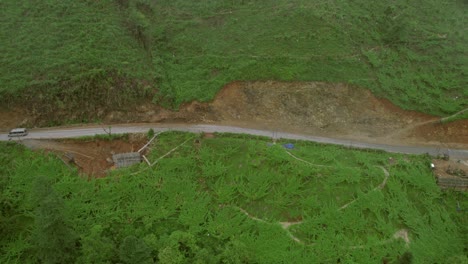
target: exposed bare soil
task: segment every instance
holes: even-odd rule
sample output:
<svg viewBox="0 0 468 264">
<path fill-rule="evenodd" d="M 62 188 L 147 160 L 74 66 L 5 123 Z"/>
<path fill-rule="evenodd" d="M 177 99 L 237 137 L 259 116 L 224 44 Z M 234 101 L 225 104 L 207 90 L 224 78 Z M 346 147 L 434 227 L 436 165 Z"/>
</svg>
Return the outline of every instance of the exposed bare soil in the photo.
<svg viewBox="0 0 468 264">
<path fill-rule="evenodd" d="M 433 163 L 435 166 L 434 170 L 434 174 L 438 177 L 447 178 L 460 178 L 458 177 L 467 178 L 468 180 L 468 163 L 465 161 L 460 160 L 458 161 L 438 159 L 434 159 Z"/>
<path fill-rule="evenodd" d="M 12 109 L 8 109 L 1 107 L 0 108 L 0 131 L 2 130 L 6 130 L 11 128 L 20 127 L 23 125 L 27 124 L 31 120 L 28 118 L 28 114 L 26 110 L 22 110 L 25 108 L 17 106 L 19 107 L 15 107 Z"/>
<path fill-rule="evenodd" d="M 112 161 L 112 155 L 115 154 L 129 152 L 135 152 L 143 146 L 147 141 L 146 137 L 137 135 L 131 137 L 127 140 L 111 140 L 113 141 L 92 139 L 93 140 L 77 140 L 73 139 L 57 140 L 23 140 L 24 145 L 33 149 L 39 149 L 54 153 L 70 166 L 76 166 L 81 174 L 93 177 L 101 177 L 105 176 L 108 170 L 114 169 L 114 165 Z"/>
<path fill-rule="evenodd" d="M 468 144 L 468 120 L 458 120 L 450 123 L 444 124 L 439 122 L 431 123 L 416 127 L 408 133 L 408 138 L 414 138 L 419 140 L 432 141 L 446 143 L 455 143 Z"/>
<path fill-rule="evenodd" d="M 312 133 L 328 135 L 357 135 L 373 137 L 385 135 L 397 129 L 401 129 L 407 125 L 431 117 L 416 113 L 410 112 L 403 116 L 400 109 L 391 109 L 387 107 L 388 103 L 377 99 L 367 90 L 343 84 L 313 83 L 300 83 L 254 82 L 252 83 L 234 83 L 222 90 L 212 104 L 223 120 L 252 121 L 274 127 L 280 126 L 285 128 L 296 127 Z"/>
</svg>

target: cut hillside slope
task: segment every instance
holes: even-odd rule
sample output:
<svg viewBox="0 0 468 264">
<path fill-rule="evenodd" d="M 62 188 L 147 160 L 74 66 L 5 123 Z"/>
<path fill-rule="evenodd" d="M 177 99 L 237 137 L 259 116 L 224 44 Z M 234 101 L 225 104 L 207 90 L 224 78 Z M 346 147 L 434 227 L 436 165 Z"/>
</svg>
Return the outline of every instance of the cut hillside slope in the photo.
<svg viewBox="0 0 468 264">
<path fill-rule="evenodd" d="M 285 128 L 296 127 L 300 129 L 319 134 L 338 135 L 356 134 L 361 136 L 376 137 L 382 136 L 409 125 L 413 123 L 435 118 L 424 114 L 402 110 L 392 105 L 385 100 L 380 100 L 375 97 L 367 90 L 344 84 L 306 83 L 251 82 L 253 83 L 234 83 L 221 91 L 212 104 L 215 112 L 219 113 L 223 120 L 228 120 L 248 122 L 263 124 L 268 128 L 269 124 L 276 126 L 281 125 Z"/>
</svg>

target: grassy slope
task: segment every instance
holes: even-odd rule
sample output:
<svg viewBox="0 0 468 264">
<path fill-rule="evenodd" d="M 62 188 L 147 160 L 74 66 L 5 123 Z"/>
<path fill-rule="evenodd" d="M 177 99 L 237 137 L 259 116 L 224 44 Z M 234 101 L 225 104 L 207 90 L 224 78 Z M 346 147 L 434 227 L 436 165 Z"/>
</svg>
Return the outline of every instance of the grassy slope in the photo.
<svg viewBox="0 0 468 264">
<path fill-rule="evenodd" d="M 172 61 L 167 68 L 168 81 L 177 99 L 194 98 L 211 98 L 223 83 L 235 79 L 252 80 L 263 79 L 332 81 L 353 83 L 368 87 L 381 96 L 387 97 L 404 108 L 439 114 L 452 112 L 467 105 L 468 95 L 465 88 L 466 80 L 463 73 L 466 69 L 466 33 L 463 28 L 466 8 L 461 4 L 449 4 L 438 1 L 398 1 L 390 6 L 382 1 L 333 1 L 244 1 L 245 5 L 213 4 L 186 2 L 160 1 L 156 9 L 158 13 L 158 23 L 165 24 L 166 45 L 170 54 L 166 59 Z M 192 86 L 199 89 L 187 89 Z"/>
<path fill-rule="evenodd" d="M 2 90 L 18 90 L 32 85 L 47 84 L 51 86 L 60 85 L 60 81 L 72 79 L 78 80 L 84 79 L 98 71 L 119 71 L 137 78 L 149 78 L 151 71 L 144 71 L 145 65 L 140 63 L 146 59 L 138 45 L 130 35 L 121 27 L 121 19 L 117 7 L 109 1 L 64 1 L 49 0 L 45 1 L 23 1 L 19 2 L 3 1 L 0 5 L 0 33 L 2 58 L 0 67 Z"/>
<path fill-rule="evenodd" d="M 222 260 L 235 264 L 236 260 L 251 263 L 291 262 L 302 263 L 336 261 L 337 256 L 345 263 L 377 263 L 385 259 L 394 261 L 405 252 L 411 252 L 415 263 L 454 263 L 465 260 L 463 238 L 466 233 L 466 217 L 455 209 L 458 200 L 465 209 L 466 194 L 461 193 L 441 192 L 436 185 L 424 156 L 410 156 L 352 150 L 303 142 L 295 142 L 296 146 L 292 153 L 310 162 L 331 167 L 315 167 L 291 158 L 280 145 L 268 146 L 266 140 L 228 135 L 204 140 L 198 148 L 191 140 L 158 163 L 151 171 L 146 164 L 115 172 L 105 179 L 83 180 L 56 159 L 31 152 L 10 144 L 1 143 L 2 213 L 0 224 L 5 225 L 7 232 L 0 241 L 1 263 L 9 263 L 16 259 L 23 263 L 35 259 L 34 242 L 30 237 L 35 231 L 34 183 L 38 174 L 52 179 L 54 189 L 65 205 L 63 214 L 80 241 L 77 256 L 84 262 L 101 257 L 101 261 L 119 262 L 122 258 L 123 241 L 130 236 L 135 236 L 143 241 L 139 254 L 145 251 L 156 259 L 185 259 L 185 263 L 218 263 Z M 154 160 L 187 139 L 197 135 L 182 133 L 166 133 L 160 135 L 156 147 L 148 158 Z M 295 243 L 280 226 L 277 221 L 302 218 L 305 223 L 291 227 L 291 233 L 302 240 L 306 245 Z M 411 244 L 407 249 L 402 240 L 389 240 L 394 233 L 403 228 L 409 229 Z M 383 172 L 374 166 L 385 166 L 391 175 L 384 190 L 370 191 L 383 180 Z M 238 207 L 265 221 L 261 222 L 247 218 Z M 337 209 L 357 197 L 356 202 L 342 211 Z M 390 156 L 395 160 L 393 166 L 387 162 Z M 139 170 L 137 175 L 128 175 Z"/>
<path fill-rule="evenodd" d="M 205 101 L 211 99 L 223 85 L 233 80 L 285 80 L 347 82 L 367 87 L 380 96 L 388 98 L 404 108 L 442 115 L 460 110 L 468 105 L 468 93 L 466 87 L 466 33 L 463 22 L 466 18 L 466 5 L 461 1 L 447 2 L 435 1 L 395 1 L 391 4 L 380 1 L 307 1 L 303 0 L 285 1 L 260 0 L 256 1 L 148 1 L 144 0 L 70 1 L 47 0 L 36 3 L 26 2 L 19 4 L 8 1 L 0 2 L 0 51 L 1 91 L 16 91 L 39 84 L 48 89 L 65 89 L 60 81 L 73 80 L 85 82 L 98 71 L 104 73 L 98 77 L 121 75 L 128 79 L 145 80 L 161 92 L 154 101 L 177 107 L 180 103 L 196 99 Z"/>
</svg>

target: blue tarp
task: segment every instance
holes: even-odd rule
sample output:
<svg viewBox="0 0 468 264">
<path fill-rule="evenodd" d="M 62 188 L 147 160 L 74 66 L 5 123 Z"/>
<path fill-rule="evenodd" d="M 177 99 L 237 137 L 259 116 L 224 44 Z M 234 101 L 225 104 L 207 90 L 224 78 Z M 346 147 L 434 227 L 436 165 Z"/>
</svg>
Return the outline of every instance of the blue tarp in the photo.
<svg viewBox="0 0 468 264">
<path fill-rule="evenodd" d="M 283 144 L 282 146 L 287 149 L 293 149 L 295 148 L 294 144 L 290 143 L 286 143 L 288 144 Z M 272 146 L 275 144 L 271 143 L 267 143 L 267 146 Z"/>
<path fill-rule="evenodd" d="M 289 143 L 285 144 L 283 144 L 283 147 L 287 149 L 294 149 L 295 146 L 293 145 L 295 144 Z"/>
</svg>

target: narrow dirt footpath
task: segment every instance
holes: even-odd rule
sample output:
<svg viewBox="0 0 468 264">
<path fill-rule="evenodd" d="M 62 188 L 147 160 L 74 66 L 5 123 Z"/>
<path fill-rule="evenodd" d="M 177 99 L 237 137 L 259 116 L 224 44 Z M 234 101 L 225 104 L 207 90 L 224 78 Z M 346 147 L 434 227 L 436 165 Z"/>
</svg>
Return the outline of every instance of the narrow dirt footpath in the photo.
<svg viewBox="0 0 468 264">
<path fill-rule="evenodd" d="M 304 242 L 292 234 L 289 229 L 291 226 L 298 225 L 303 223 L 303 221 L 297 221 L 272 223 L 259 218 L 252 215 L 244 209 L 240 207 L 235 206 L 233 207 L 237 209 L 249 218 L 249 219 L 266 224 L 279 224 L 289 237 L 296 242 L 301 244 L 305 244 Z M 408 248 L 410 242 L 408 232 L 409 231 L 405 229 L 400 229 L 392 236 L 393 237 L 378 243 L 377 245 L 382 245 L 387 243 L 391 243 L 394 239 L 403 239 Z M 385 187 L 390 175 L 387 169 L 381 166 L 375 166 L 383 170 L 385 176 L 383 181 L 380 184 L 370 191 L 371 192 L 378 190 L 382 190 Z M 339 208 L 338 211 L 340 211 L 346 208 L 350 205 L 356 202 L 359 199 L 357 198 Z M 366 246 L 351 246 L 350 249 L 358 249 L 368 247 Z M 308 162 L 304 160 L 300 159 L 303 162 Z M 306 244 L 310 246 L 315 244 Z M 317 164 L 311 164 L 315 166 Z M 288 151 L 286 151 L 291 155 Z"/>
<path fill-rule="evenodd" d="M 283 230 L 285 230 L 288 236 L 297 243 L 304 244 L 301 240 L 296 237 L 289 231 L 289 228 L 291 225 L 300 224 L 303 222 L 279 222 L 279 223 Z M 247 212 L 246 210 L 240 207 L 235 206 L 234 208 L 238 209 L 240 211 L 252 220 L 263 223 L 268 224 L 274 224 L 276 225 L 278 223 L 271 223 L 264 220 L 256 217 Z"/>
<path fill-rule="evenodd" d="M 333 166 L 322 165 L 318 164 L 314 164 L 300 158 L 294 155 L 290 152 L 286 150 L 285 150 L 287 154 L 294 158 L 295 159 L 302 162 L 307 164 L 311 166 L 320 167 L 325 167 L 332 168 Z"/>
<path fill-rule="evenodd" d="M 390 175 L 389 173 L 384 167 L 380 166 L 375 166 L 382 169 L 384 173 L 385 176 L 384 179 L 381 184 L 380 184 L 376 187 L 369 192 L 372 192 L 378 190 L 382 190 L 385 186 L 387 182 Z M 357 198 L 353 200 L 344 205 L 337 210 L 342 210 L 346 208 L 350 205 L 357 201 L 359 199 Z"/>
<path fill-rule="evenodd" d="M 467 111 L 468 111 L 468 107 L 452 115 L 446 117 L 440 118 L 428 119 L 430 120 L 420 122 L 413 124 L 409 125 L 406 127 L 389 134 L 385 136 L 385 138 L 390 139 L 390 138 L 397 139 L 407 134 L 411 131 L 417 129 L 415 128 L 421 127 L 425 125 L 437 123 L 442 123 L 445 121 L 455 117 Z"/>
</svg>

